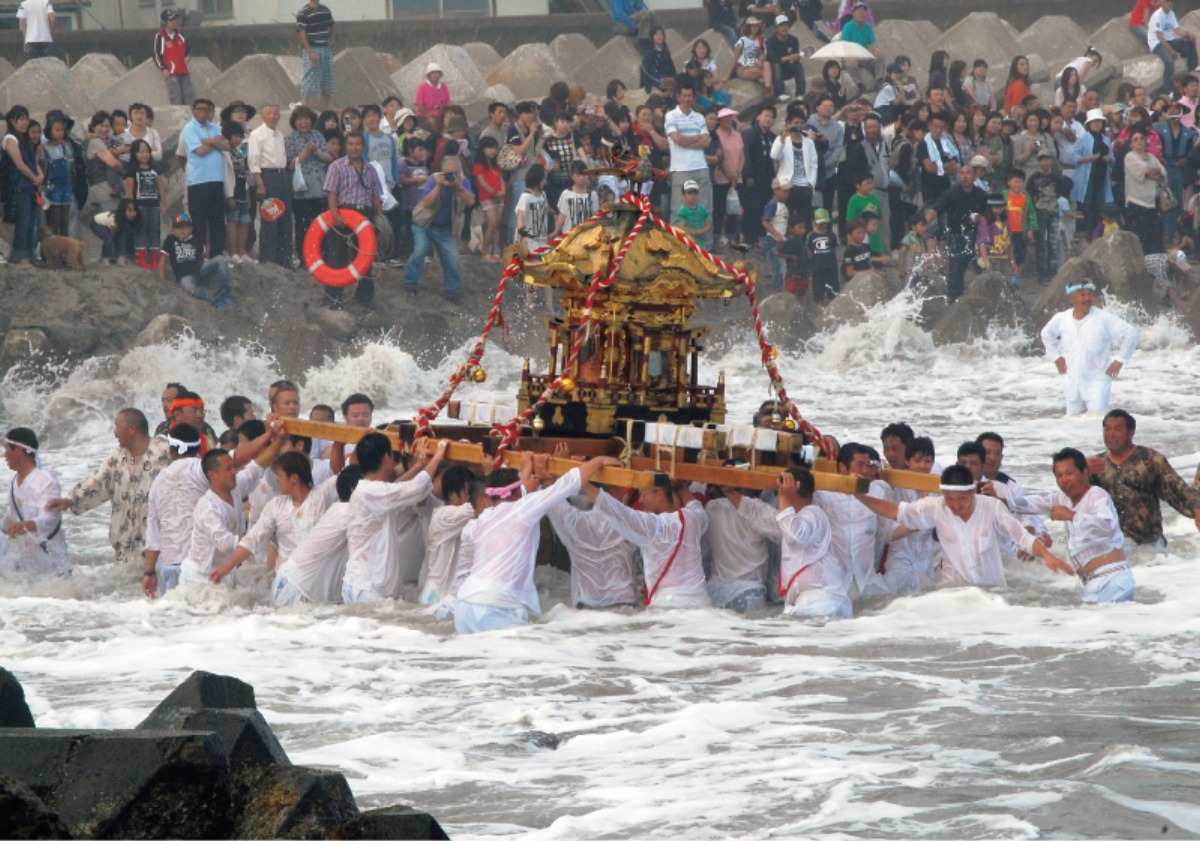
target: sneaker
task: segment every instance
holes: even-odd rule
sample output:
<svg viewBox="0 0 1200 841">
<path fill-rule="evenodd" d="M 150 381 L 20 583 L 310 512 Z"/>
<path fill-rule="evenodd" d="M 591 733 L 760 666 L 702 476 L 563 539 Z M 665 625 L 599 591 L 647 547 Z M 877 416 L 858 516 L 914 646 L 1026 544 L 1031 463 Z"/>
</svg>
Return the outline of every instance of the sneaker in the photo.
<svg viewBox="0 0 1200 841">
<path fill-rule="evenodd" d="M 405 265 L 404 261 L 398 258 L 392 258 L 387 261 L 387 267 L 396 269 L 403 268 Z"/>
<path fill-rule="evenodd" d="M 777 99 L 779 103 L 785 103 L 790 102 L 791 98 L 788 94 L 784 93 L 784 94 L 779 95 Z"/>
<path fill-rule="evenodd" d="M 126 257 L 122 256 L 117 258 L 115 262 L 117 266 L 123 267 L 128 265 L 128 261 Z"/>
<path fill-rule="evenodd" d="M 242 261 L 241 257 L 235 254 L 229 256 L 229 263 L 232 265 L 240 265 Z"/>
</svg>

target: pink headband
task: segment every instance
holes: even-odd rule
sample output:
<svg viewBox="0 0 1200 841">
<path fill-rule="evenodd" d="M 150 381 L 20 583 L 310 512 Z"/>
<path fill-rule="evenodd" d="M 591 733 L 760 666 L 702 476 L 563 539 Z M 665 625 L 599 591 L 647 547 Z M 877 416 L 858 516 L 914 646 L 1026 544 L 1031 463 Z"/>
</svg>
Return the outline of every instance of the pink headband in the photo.
<svg viewBox="0 0 1200 841">
<path fill-rule="evenodd" d="M 507 499 L 518 489 L 522 486 L 523 482 L 519 480 L 507 486 L 491 488 L 486 488 L 484 492 L 487 496 L 500 499 Z"/>
</svg>

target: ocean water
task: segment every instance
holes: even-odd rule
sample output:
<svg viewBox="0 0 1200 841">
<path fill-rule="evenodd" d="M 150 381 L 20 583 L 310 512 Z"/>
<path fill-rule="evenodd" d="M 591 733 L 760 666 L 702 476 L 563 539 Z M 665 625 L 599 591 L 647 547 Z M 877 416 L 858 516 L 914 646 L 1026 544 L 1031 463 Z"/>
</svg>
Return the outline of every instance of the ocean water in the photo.
<svg viewBox="0 0 1200 841">
<path fill-rule="evenodd" d="M 460 639 L 414 604 L 271 609 L 265 572 L 250 569 L 239 589 L 185 588 L 154 604 L 139 596 L 140 571 L 111 564 L 103 509 L 65 523 L 76 569 L 73 578 L 0 590 L 0 663 L 20 677 L 38 724 L 45 727 L 131 727 L 195 668 L 235 675 L 254 684 L 260 708 L 295 762 L 340 769 L 364 807 L 405 802 L 433 812 L 455 838 L 1171 838 L 1200 836 L 1200 750 L 1195 695 L 1200 678 L 1200 539 L 1192 522 L 1167 509 L 1168 551 L 1136 554 L 1137 602 L 1103 607 L 1078 605 L 1080 585 L 1034 564 L 1009 563 L 1007 590 L 949 589 L 862 605 L 854 619 L 820 624 L 784 620 L 770 610 L 748 618 L 718 611 L 576 611 L 566 607 L 566 575 L 539 569 L 544 616 L 530 627 Z M 1035 492 L 1053 488 L 1049 454 L 1064 445 L 1100 450 L 1100 418 L 1063 418 L 1058 376 L 1025 335 L 1002 331 L 970 346 L 937 348 L 912 321 L 917 303 L 902 297 L 873 311 L 867 324 L 818 337 L 803 354 L 779 360 L 790 392 L 812 423 L 841 439 L 874 442 L 884 424 L 903 419 L 934 439 L 944 464 L 961 441 L 992 428 L 1008 441 L 1005 468 Z M 0 391 L 0 422 L 35 426 L 45 437 L 44 459 L 69 488 L 110 450 L 112 412 L 129 402 L 158 417 L 157 395 L 167 379 L 181 379 L 213 400 L 233 392 L 261 395 L 281 373 L 303 379 L 303 403 L 338 402 L 351 385 L 377 395 L 381 418 L 406 416 L 435 397 L 459 359 L 426 369 L 399 347 L 373 343 L 350 357 L 309 372 L 282 372 L 252 348 L 212 350 L 187 339 L 62 372 L 11 372 Z M 1114 386 L 1114 401 L 1139 419 L 1137 440 L 1169 455 L 1190 481 L 1197 461 L 1200 351 L 1174 322 L 1125 312 L 1142 326 L 1142 347 Z M 728 347 L 704 361 L 704 379 L 726 371 L 732 417 L 747 419 L 767 391 L 756 348 Z M 461 399 L 511 403 L 522 360 L 491 347 L 486 384 L 464 384 Z"/>
</svg>

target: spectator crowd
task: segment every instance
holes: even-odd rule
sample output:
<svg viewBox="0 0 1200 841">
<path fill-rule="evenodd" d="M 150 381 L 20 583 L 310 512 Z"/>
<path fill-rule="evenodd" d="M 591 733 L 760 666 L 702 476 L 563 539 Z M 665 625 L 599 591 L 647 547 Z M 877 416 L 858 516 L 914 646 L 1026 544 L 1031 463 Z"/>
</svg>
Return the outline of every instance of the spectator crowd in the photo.
<svg viewBox="0 0 1200 841">
<path fill-rule="evenodd" d="M 152 49 L 173 101 L 193 108 L 176 149 L 165 149 L 146 104 L 90 115 L 83 127 L 63 111 L 49 111 L 39 123 L 23 105 L 9 109 L 0 174 L 6 221 L 15 226 L 10 260 L 24 264 L 35 260 L 39 230 L 78 239 L 84 225 L 101 241 L 103 259 L 163 270 L 162 253 L 185 289 L 219 306 L 231 305 L 229 268 L 260 261 L 301 268 L 304 235 L 321 211 L 359 211 L 373 220 L 380 245 L 375 266 L 404 270 L 404 290 L 416 295 L 429 252 L 437 251 L 450 302 L 461 296 L 461 256 L 475 251 L 483 262 L 498 262 L 513 242 L 534 249 L 632 190 L 648 195 L 658 213 L 716 251 L 750 252 L 763 282 L 824 303 L 862 270 L 894 271 L 915 287 L 945 274 L 950 300 L 963 294 L 967 272 L 989 270 L 1046 284 L 1073 250 L 1118 228 L 1138 235 L 1150 270 L 1178 308 L 1187 291 L 1200 161 L 1194 110 L 1200 98 L 1195 36 L 1179 27 L 1172 0 L 1136 0 L 1128 26 L 1164 64 L 1158 87 L 1122 84 L 1111 102 L 1087 84 L 1105 57 L 1093 46 L 1080 56 L 1047 56 L 1051 64 L 1065 62 L 1047 102 L 1033 92 L 1028 57 L 1013 55 L 1003 85 L 992 85 L 985 59 L 934 52 L 923 91 L 907 56 L 884 56 L 875 35 L 873 11 L 865 0 L 839 0 L 835 21 L 824 21 L 821 0 L 706 2 L 710 24 L 731 42 L 733 62 L 718 67 L 713 44 L 697 38 L 683 67 L 676 67 L 663 30 L 641 0 L 620 0 L 612 5 L 614 29 L 635 39 L 644 59 L 600 92 L 554 80 L 542 101 L 494 102 L 475 131 L 438 63 L 430 63 L 418 88 L 378 102 L 332 107 L 338 99 L 332 59 L 337 26 L 327 7 L 311 0 L 296 13 L 303 78 L 300 103 L 213 103 L 193 90 L 179 12 L 165 9 Z M 866 49 L 862 59 L 827 60 L 810 81 L 794 26 Z M 185 212 L 168 217 L 164 177 L 181 168 L 186 172 Z M 667 178 L 631 184 L 621 163 L 640 156 Z M 761 84 L 762 98 L 733 109 L 733 80 Z M 323 255 L 332 266 L 348 262 L 348 240 L 332 236 Z M 369 300 L 372 283 L 363 283 L 359 295 Z"/>
</svg>

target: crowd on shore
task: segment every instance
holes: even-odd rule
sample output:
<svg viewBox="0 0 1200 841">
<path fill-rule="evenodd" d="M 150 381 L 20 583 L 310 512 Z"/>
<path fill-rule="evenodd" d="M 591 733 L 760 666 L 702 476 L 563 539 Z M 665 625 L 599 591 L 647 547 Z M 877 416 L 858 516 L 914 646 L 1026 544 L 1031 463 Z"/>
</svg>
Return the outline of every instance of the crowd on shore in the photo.
<svg viewBox="0 0 1200 841">
<path fill-rule="evenodd" d="M 955 447 L 954 463 L 942 470 L 932 441 L 904 423 L 890 423 L 879 433 L 880 451 L 868 443 L 845 442 L 836 453 L 837 472 L 869 482 L 869 493 L 820 491 L 808 466 L 796 465 L 779 474 L 776 490 L 760 493 L 729 484 L 703 486 L 668 478 L 636 493 L 590 482 L 604 468 L 622 466 L 617 458 L 595 457 L 556 477 L 550 474 L 548 456 L 523 452 L 520 469 L 449 463 L 445 441 L 419 440 L 405 452 L 394 451 L 392 439 L 374 431 L 374 403 L 367 394 L 351 393 L 339 408 L 344 424 L 365 432 L 355 446 L 290 434 L 285 421 L 301 414 L 300 389 L 283 379 L 270 387 L 266 420 L 257 420 L 253 401 L 241 394 L 225 398 L 219 409 L 227 430 L 218 437 L 208 424 L 204 398 L 176 382 L 162 393 L 163 419 L 154 432 L 142 411 L 124 408 L 115 418 L 116 448 L 97 469 L 64 494 L 31 428 L 12 428 L 5 435 L 5 458 L 12 475 L 0 549 L 0 579 L 6 588 L 28 579 L 71 575 L 63 517 L 111 504 L 110 540 L 118 566 L 136 570 L 143 594 L 154 599 L 177 587 L 236 586 L 238 566 L 251 561 L 273 571 L 272 602 L 279 607 L 304 603 L 360 603 L 408 597 L 467 633 L 528 622 L 541 609 L 534 573 L 544 517 L 570 559 L 570 604 L 582 610 L 635 606 L 762 611 L 769 603 L 796 617 L 849 617 L 863 600 L 919 592 L 938 586 L 1006 587 L 1004 558 L 1041 559 L 1051 570 L 1081 578 L 1083 602 L 1127 601 L 1136 594 L 1128 552 L 1136 546 L 1166 547 L 1160 501 L 1200 523 L 1200 475 L 1189 485 L 1156 450 L 1134 444 L 1135 418 L 1118 408 L 1103 416 L 1104 450 L 1090 457 L 1067 446 L 1051 459 L 1058 491 L 1034 496 L 1003 471 L 1004 438 L 986 430 Z M 940 494 L 904 490 L 904 471 L 940 475 Z M 779 427 L 782 407 L 768 400 L 752 420 L 756 427 Z M 1055 546 L 1044 519 L 1066 526 L 1067 546 Z M 339 410 L 317 404 L 308 419 L 331 422 Z M 554 455 L 571 456 L 563 441 Z M 734 457 L 725 466 L 749 466 Z"/>
<path fill-rule="evenodd" d="M 1092 46 L 1081 56 L 1046 56 L 1062 64 L 1050 102 L 1032 93 L 1028 58 L 1013 55 L 1004 85 L 993 87 L 984 59 L 934 52 L 923 91 L 915 81 L 911 59 L 879 50 L 869 2 L 841 0 L 833 25 L 821 21 L 820 3 L 710 3 L 710 22 L 730 39 L 735 58 L 730 67 L 716 66 L 713 45 L 697 38 L 683 67 L 676 67 L 662 30 L 640 0 L 613 4 L 614 27 L 634 37 L 645 58 L 599 92 L 553 80 L 542 101 L 492 102 L 485 125 L 473 132 L 440 66 L 432 62 L 417 90 L 335 110 L 334 19 L 328 8 L 312 0 L 297 15 L 304 74 L 301 103 L 213 103 L 194 91 L 178 11 L 166 10 L 153 50 L 174 101 L 194 108 L 176 149 L 164 149 L 146 104 L 91 115 L 79 132 L 72 115 L 52 110 L 39 122 L 20 104 L 9 110 L 0 173 L 6 219 L 15 224 L 11 261 L 28 264 L 36 256 L 39 230 L 79 239 L 83 222 L 101 240 L 103 258 L 155 267 L 162 251 L 187 290 L 221 307 L 232 304 L 229 267 L 260 261 L 301 268 L 303 235 L 325 210 L 362 212 L 374 222 L 380 244 L 375 266 L 404 270 L 403 289 L 415 295 L 430 251 L 438 253 L 450 302 L 462 295 L 460 255 L 477 252 L 483 262 L 498 262 L 511 242 L 534 249 L 632 190 L 648 194 L 659 214 L 714 250 L 753 250 L 765 282 L 823 303 L 862 270 L 894 271 L 916 286 L 944 273 L 952 301 L 963 293 L 967 272 L 988 270 L 1047 283 L 1073 248 L 1122 227 L 1138 235 L 1152 275 L 1178 308 L 1189 291 L 1200 152 L 1194 121 L 1200 78 L 1173 73 L 1177 61 L 1196 67 L 1194 36 L 1177 27 L 1172 0 L 1137 0 L 1128 25 L 1166 65 L 1161 91 L 1124 83 L 1108 103 L 1088 83 L 1105 58 Z M 819 77 L 808 79 L 794 23 L 861 46 L 874 58 L 825 62 Z M 186 169 L 185 212 L 164 242 L 164 174 Z M 736 110 L 730 107 L 733 78 L 762 85 L 763 99 Z M 354 243 L 333 236 L 321 257 L 333 266 L 348 263 Z M 666 177 L 644 183 L 626 177 L 639 154 Z M 371 279 L 360 285 L 360 299 L 370 301 Z"/>
</svg>

